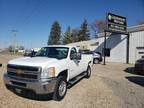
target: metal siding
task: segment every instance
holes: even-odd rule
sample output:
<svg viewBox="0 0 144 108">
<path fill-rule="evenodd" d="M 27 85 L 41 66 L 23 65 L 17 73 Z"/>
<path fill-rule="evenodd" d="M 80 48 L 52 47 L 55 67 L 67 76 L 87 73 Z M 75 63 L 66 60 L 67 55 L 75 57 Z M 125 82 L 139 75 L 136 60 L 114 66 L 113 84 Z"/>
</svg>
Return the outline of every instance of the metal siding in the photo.
<svg viewBox="0 0 144 108">
<path fill-rule="evenodd" d="M 135 62 L 137 59 L 136 54 L 137 56 L 137 52 L 136 47 L 142 47 L 143 46 L 144 48 L 144 31 L 138 31 L 140 32 L 135 32 L 130 34 L 130 44 L 129 57 L 130 63 L 135 63 Z"/>
<path fill-rule="evenodd" d="M 121 62 L 125 63 L 126 61 L 126 36 L 124 35 L 112 35 L 106 38 L 107 43 L 106 41 L 106 48 L 110 48 L 111 49 L 110 53 L 110 57 L 106 57 L 106 61 L 117 62 Z M 103 46 L 103 44 L 104 38 L 98 38 L 97 40 L 100 44 L 100 45 L 96 47 L 96 51 L 102 52 Z"/>
<path fill-rule="evenodd" d="M 121 62 L 125 63 L 126 61 L 126 36 L 124 35 L 115 35 L 117 36 L 113 37 L 113 42 L 117 42 L 117 44 L 115 44 L 115 47 L 111 49 L 111 55 L 108 59 L 108 61 L 117 62 Z M 111 44 L 113 44 L 112 42 Z"/>
</svg>

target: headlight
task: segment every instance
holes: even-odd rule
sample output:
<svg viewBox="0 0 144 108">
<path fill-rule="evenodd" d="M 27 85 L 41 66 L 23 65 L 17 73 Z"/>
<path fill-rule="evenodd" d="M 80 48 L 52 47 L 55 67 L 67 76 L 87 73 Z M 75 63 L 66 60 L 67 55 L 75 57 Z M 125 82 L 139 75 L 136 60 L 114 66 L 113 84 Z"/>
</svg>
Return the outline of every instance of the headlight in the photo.
<svg viewBox="0 0 144 108">
<path fill-rule="evenodd" d="M 49 77 L 55 77 L 55 68 L 53 67 L 49 67 L 51 68 L 48 68 Z"/>
<path fill-rule="evenodd" d="M 55 68 L 53 67 L 48 68 L 44 69 L 44 70 L 41 74 L 41 78 L 44 78 L 55 77 Z"/>
</svg>

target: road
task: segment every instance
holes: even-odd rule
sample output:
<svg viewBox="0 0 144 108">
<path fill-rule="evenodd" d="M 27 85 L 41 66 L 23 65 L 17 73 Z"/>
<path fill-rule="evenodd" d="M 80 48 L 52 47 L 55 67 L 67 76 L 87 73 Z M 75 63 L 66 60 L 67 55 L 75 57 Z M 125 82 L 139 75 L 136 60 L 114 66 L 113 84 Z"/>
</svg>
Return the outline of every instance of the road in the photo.
<svg viewBox="0 0 144 108">
<path fill-rule="evenodd" d="M 0 69 L 0 108 L 144 108 L 144 76 L 142 76 L 135 74 L 132 70 L 133 65 L 129 65 L 120 63 L 108 63 L 104 66 L 105 65 L 97 64 L 93 65 L 92 74 L 91 78 L 89 79 L 85 79 L 85 78 L 80 81 L 72 87 L 68 89 L 66 97 L 62 100 L 63 101 L 58 102 L 51 99 L 40 100 L 36 100 L 19 96 L 13 93 L 6 89 L 3 83 L 3 74 L 6 70 L 6 65 L 9 59 L 16 58 L 19 56 L 9 55 L 4 55 L 0 54 L 0 61 L 3 65 Z"/>
</svg>

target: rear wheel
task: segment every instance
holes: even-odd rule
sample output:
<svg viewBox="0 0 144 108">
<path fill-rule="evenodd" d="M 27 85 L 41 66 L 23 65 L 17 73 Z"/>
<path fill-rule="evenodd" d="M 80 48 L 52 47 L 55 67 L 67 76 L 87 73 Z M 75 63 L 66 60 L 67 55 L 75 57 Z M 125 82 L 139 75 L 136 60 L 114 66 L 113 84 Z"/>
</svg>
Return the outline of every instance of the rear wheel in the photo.
<svg viewBox="0 0 144 108">
<path fill-rule="evenodd" d="M 89 65 L 86 72 L 87 73 L 85 77 L 88 79 L 89 77 L 90 79 L 91 73 L 91 67 Z"/>
<path fill-rule="evenodd" d="M 65 77 L 61 77 L 61 75 L 58 79 L 57 85 L 56 86 L 55 91 L 53 95 L 53 99 L 59 101 L 65 97 L 67 90 L 67 85 L 66 78 Z"/>
</svg>

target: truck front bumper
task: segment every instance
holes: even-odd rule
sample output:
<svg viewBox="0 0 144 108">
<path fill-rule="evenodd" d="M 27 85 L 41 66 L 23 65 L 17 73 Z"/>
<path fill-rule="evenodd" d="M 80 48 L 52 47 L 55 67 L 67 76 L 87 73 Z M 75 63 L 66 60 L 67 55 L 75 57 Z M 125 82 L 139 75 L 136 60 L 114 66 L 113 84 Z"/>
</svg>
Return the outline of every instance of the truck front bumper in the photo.
<svg viewBox="0 0 144 108">
<path fill-rule="evenodd" d="M 9 77 L 7 74 L 4 74 L 4 78 L 3 76 L 4 82 L 5 84 L 8 89 L 12 89 L 10 88 L 17 89 L 17 88 L 21 90 L 22 91 L 24 90 L 28 90 L 32 91 L 37 94 L 46 94 L 54 92 L 56 83 L 57 82 L 57 78 L 52 78 L 45 81 L 33 81 L 21 80 L 14 78 Z"/>
</svg>

